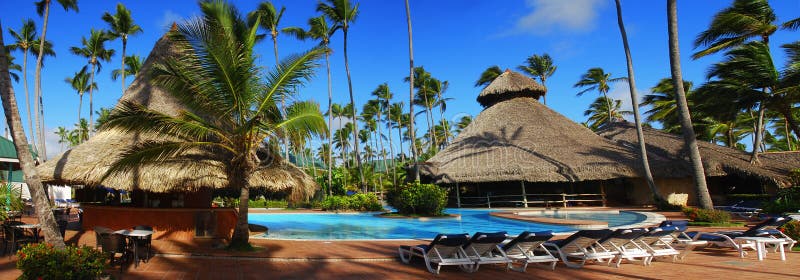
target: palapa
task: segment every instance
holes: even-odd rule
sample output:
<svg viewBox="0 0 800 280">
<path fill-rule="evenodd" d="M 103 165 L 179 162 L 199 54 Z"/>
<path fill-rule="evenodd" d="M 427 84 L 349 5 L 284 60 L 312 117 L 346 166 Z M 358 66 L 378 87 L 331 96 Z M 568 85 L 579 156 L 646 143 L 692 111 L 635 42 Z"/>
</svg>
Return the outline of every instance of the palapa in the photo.
<svg viewBox="0 0 800 280">
<path fill-rule="evenodd" d="M 724 176 L 731 174 L 735 174 L 748 177 L 756 177 L 763 181 L 771 182 L 782 187 L 792 185 L 787 175 L 791 170 L 800 168 L 800 153 L 795 152 L 762 154 L 759 165 L 750 164 L 750 154 L 743 151 L 702 141 L 697 142 L 707 177 Z M 683 138 L 679 135 L 672 134 L 645 127 L 643 130 L 647 145 L 648 154 L 652 160 L 676 166 L 682 166 L 687 169 L 691 168 Z M 623 146 L 634 147 L 638 146 L 635 128 L 631 123 L 622 121 L 611 124 L 599 130 L 598 134 L 614 141 Z"/>
<path fill-rule="evenodd" d="M 103 186 L 130 191 L 136 189 L 154 192 L 189 191 L 204 188 L 224 188 L 228 186 L 228 181 L 222 165 L 207 160 L 202 151 L 193 151 L 196 157 L 189 162 L 177 160 L 163 164 L 144 166 L 129 172 L 116 172 L 103 179 L 111 164 L 119 158 L 122 152 L 135 143 L 155 139 L 153 135 L 126 133 L 119 130 L 110 129 L 100 131 L 85 142 L 39 166 L 38 170 L 43 182 L 53 184 L 65 184 L 95 186 Z M 312 178 L 295 166 L 276 156 L 264 156 L 261 164 L 250 178 L 249 184 L 255 188 L 264 188 L 274 191 L 291 191 L 290 199 L 297 201 L 311 196 L 319 187 Z M 165 34 L 156 44 L 138 74 L 119 102 L 130 101 L 144 105 L 151 109 L 175 116 L 184 108 L 176 99 L 162 89 L 151 84 L 147 75 L 155 61 L 175 54 Z M 263 148 L 260 157 L 265 154 Z M 204 161 L 208 164 L 198 164 Z"/>
<path fill-rule="evenodd" d="M 438 183 L 466 183 L 515 181 L 538 182 L 570 182 L 640 177 L 640 170 L 636 154 L 628 149 L 621 147 L 541 104 L 535 99 L 544 88 L 531 79 L 518 73 L 507 71 L 490 84 L 477 98 L 486 107 L 448 146 L 426 162 L 420 165 L 420 173 Z M 669 175 L 676 172 L 666 165 L 658 170 Z M 679 170 L 679 174 L 687 174 Z"/>
</svg>

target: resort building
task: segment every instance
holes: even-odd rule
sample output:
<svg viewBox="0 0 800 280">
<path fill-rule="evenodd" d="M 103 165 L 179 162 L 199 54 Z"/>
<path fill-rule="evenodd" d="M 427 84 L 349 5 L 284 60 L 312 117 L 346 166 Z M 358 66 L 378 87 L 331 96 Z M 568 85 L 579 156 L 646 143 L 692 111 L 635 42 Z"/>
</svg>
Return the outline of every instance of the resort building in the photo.
<svg viewBox="0 0 800 280">
<path fill-rule="evenodd" d="M 637 205 L 652 204 L 652 193 L 645 182 L 636 146 L 635 131 L 626 126 L 615 125 L 598 134 L 539 103 L 538 98 L 546 93 L 546 89 L 532 79 L 507 69 L 481 92 L 476 100 L 485 108 L 450 144 L 427 161 L 419 165 L 421 179 L 451 188 L 451 207 L 501 207 L 607 205 Z M 703 142 L 701 148 L 705 161 L 713 195 L 722 199 L 737 186 L 743 192 L 772 192 L 788 183 L 787 175 L 793 163 L 762 156 L 762 166 L 750 165 L 747 153 Z M 687 157 L 677 153 L 683 145 L 680 137 L 649 129 L 646 136 L 650 166 L 661 194 L 680 193 L 688 194 L 688 203 L 693 204 L 695 200 Z M 795 161 L 794 168 L 800 167 Z"/>
<path fill-rule="evenodd" d="M 143 166 L 137 169 L 106 174 L 110 167 L 132 145 L 145 141 L 158 140 L 154 136 L 111 129 L 98 131 L 87 141 L 37 167 L 43 183 L 52 184 L 83 185 L 87 187 L 76 192 L 76 197 L 84 209 L 83 230 L 90 230 L 95 226 L 115 228 L 129 228 L 141 224 L 152 225 L 156 231 L 154 238 L 187 239 L 198 237 L 230 237 L 236 221 L 236 211 L 232 208 L 212 208 L 212 190 L 227 188 L 227 179 L 222 166 L 214 165 L 212 160 L 203 165 L 191 164 L 178 160 L 165 164 Z M 285 192 L 289 200 L 298 201 L 308 199 L 319 187 L 312 178 L 294 165 L 285 161 L 279 156 L 262 149 L 258 154 L 261 164 L 250 180 L 251 186 L 277 192 Z M 165 35 L 155 45 L 140 71 L 119 102 L 133 102 L 173 116 L 186 109 L 180 102 L 160 88 L 151 84 L 147 74 L 157 60 L 178 56 L 170 46 L 169 41 Z M 195 161 L 202 161 L 214 155 L 209 151 L 197 150 Z M 120 205 L 120 191 L 128 192 L 131 197 L 131 204 Z M 106 188 L 115 189 L 115 193 L 107 193 Z"/>
</svg>

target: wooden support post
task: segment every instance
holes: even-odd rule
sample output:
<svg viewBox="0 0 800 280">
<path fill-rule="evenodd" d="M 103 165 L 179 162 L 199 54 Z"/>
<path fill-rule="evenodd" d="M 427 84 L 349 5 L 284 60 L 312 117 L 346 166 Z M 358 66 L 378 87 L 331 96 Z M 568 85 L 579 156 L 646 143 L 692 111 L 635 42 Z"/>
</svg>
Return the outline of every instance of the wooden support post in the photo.
<svg viewBox="0 0 800 280">
<path fill-rule="evenodd" d="M 460 193 L 460 188 L 458 184 L 458 182 L 455 183 L 455 184 L 457 203 L 457 208 L 461 208 Z"/>
<path fill-rule="evenodd" d="M 488 208 L 491 208 L 491 203 L 490 198 L 488 193 L 487 192 L 486 196 Z"/>
<path fill-rule="evenodd" d="M 601 192 L 602 206 L 605 207 L 606 207 L 606 199 L 604 183 L 602 181 L 601 183 Z"/>
<path fill-rule="evenodd" d="M 567 206 L 567 202 L 566 195 L 567 194 L 563 193 L 561 194 L 562 198 L 563 207 L 566 208 Z"/>
<path fill-rule="evenodd" d="M 526 191 L 524 181 L 521 181 L 521 187 L 523 200 L 524 208 L 528 208 L 528 203 Z"/>
</svg>

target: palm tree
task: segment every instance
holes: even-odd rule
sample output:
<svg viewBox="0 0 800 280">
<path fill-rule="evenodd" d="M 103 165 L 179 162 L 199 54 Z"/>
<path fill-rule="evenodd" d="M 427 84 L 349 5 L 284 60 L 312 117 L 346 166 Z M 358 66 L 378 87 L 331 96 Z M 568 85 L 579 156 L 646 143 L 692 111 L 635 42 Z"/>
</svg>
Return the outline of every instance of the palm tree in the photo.
<svg viewBox="0 0 800 280">
<path fill-rule="evenodd" d="M 116 7 L 116 14 L 113 15 L 107 12 L 102 16 L 102 20 L 109 24 L 109 29 L 108 36 L 109 40 L 120 38 L 122 42 L 121 65 L 121 69 L 125 69 L 128 58 L 126 55 L 127 41 L 129 35 L 135 35 L 143 31 L 139 25 L 135 24 L 131 16 L 131 13 L 122 3 L 118 3 Z M 125 74 L 123 74 L 121 79 L 122 85 L 122 94 L 124 94 L 126 88 L 125 83 Z"/>
<path fill-rule="evenodd" d="M 15 82 L 19 82 L 20 77 L 19 76 L 19 72 L 22 72 L 22 66 L 15 63 L 14 61 L 14 57 L 9 55 L 8 58 L 9 75 Z M 9 48 L 6 47 L 6 51 L 10 53 Z"/>
<path fill-rule="evenodd" d="M 589 116 L 587 123 L 589 128 L 595 131 L 599 129 L 606 124 L 609 124 L 617 120 L 622 120 L 625 116 L 634 114 L 632 113 L 634 112 L 621 109 L 622 101 L 600 96 L 594 102 L 589 105 L 589 109 L 584 111 L 584 116 Z M 606 107 L 611 103 L 611 107 Z"/>
<path fill-rule="evenodd" d="M 69 130 L 62 126 L 58 126 L 57 131 L 54 133 L 59 136 L 59 140 L 58 143 L 61 144 L 61 152 L 63 152 L 65 143 L 69 143 L 68 138 Z"/>
<path fill-rule="evenodd" d="M 638 103 L 639 99 L 636 87 L 632 59 L 622 16 L 621 4 L 619 0 L 615 0 L 617 15 L 618 25 L 622 39 L 624 51 L 626 56 L 626 62 L 628 75 L 627 79 L 629 87 L 633 113 L 639 148 L 639 154 L 643 169 L 645 179 L 657 203 L 661 203 L 665 201 L 659 191 L 654 181 L 649 164 L 645 138 L 642 128 L 641 117 Z"/>
<path fill-rule="evenodd" d="M 472 121 L 473 120 L 471 116 L 464 116 L 462 117 L 461 117 L 456 125 L 455 132 L 458 134 L 460 134 Z"/>
<path fill-rule="evenodd" d="M 713 17 L 708 29 L 700 33 L 694 41 L 695 49 L 703 45 L 707 48 L 697 52 L 691 56 L 695 59 L 732 48 L 742 44 L 753 38 L 760 38 L 764 43 L 768 44 L 769 38 L 778 28 L 776 24 L 777 17 L 767 0 L 735 0 L 731 6 L 719 12 Z"/>
<path fill-rule="evenodd" d="M 502 70 L 499 66 L 495 65 L 490 67 L 489 67 L 481 73 L 480 77 L 479 78 L 476 82 L 474 86 L 477 87 L 486 87 L 500 75 L 504 72 Z"/>
<path fill-rule="evenodd" d="M 134 56 L 129 56 L 125 57 L 123 67 L 124 68 L 112 70 L 111 76 L 112 80 L 116 81 L 120 77 L 131 76 L 135 76 L 141 69 L 143 62 L 141 58 L 137 55 L 132 55 Z"/>
<path fill-rule="evenodd" d="M 27 111 L 28 124 L 31 131 L 30 137 L 32 142 L 36 143 L 36 136 L 34 133 L 33 119 L 31 115 L 31 106 L 28 86 L 27 69 L 28 52 L 36 46 L 36 30 L 35 23 L 30 18 L 22 22 L 24 23 L 18 32 L 10 28 L 8 30 L 11 35 L 15 43 L 8 45 L 9 51 L 20 50 L 23 52 L 23 63 L 22 67 L 23 81 Z"/>
<path fill-rule="evenodd" d="M 436 95 L 436 90 L 441 88 L 441 82 L 433 77 L 430 73 L 425 70 L 423 66 L 419 66 L 414 69 L 412 76 L 404 78 L 404 81 L 410 83 L 413 81 L 413 87 L 417 89 L 417 92 L 412 104 L 413 105 L 421 106 L 424 110 L 423 111 L 426 115 L 426 121 L 428 128 L 428 132 L 430 136 L 433 136 L 432 143 L 437 142 L 433 130 L 433 120 L 432 109 L 434 105 L 433 102 Z"/>
<path fill-rule="evenodd" d="M 360 4 L 356 3 L 354 6 L 349 0 L 327 0 L 324 2 L 319 2 L 317 6 L 317 11 L 321 12 L 330 20 L 339 24 L 343 34 L 343 52 L 345 64 L 345 68 L 348 82 L 349 100 L 351 104 L 355 104 L 352 86 L 352 81 L 349 66 L 347 47 L 347 40 L 350 24 L 354 22 L 357 17 L 359 12 L 358 8 Z M 358 129 L 356 125 L 352 133 L 354 144 L 357 168 L 359 169 L 360 182 L 365 193 L 366 187 L 361 163 L 358 138 Z M 351 116 L 355 123 L 356 110 L 354 105 L 351 112 Z"/>
<path fill-rule="evenodd" d="M 85 118 L 81 118 L 75 125 L 74 123 L 75 129 L 71 130 L 69 135 L 71 140 L 71 146 L 76 146 L 88 140 L 89 136 L 90 130 L 87 120 Z"/>
<path fill-rule="evenodd" d="M 410 77 L 409 86 L 409 102 L 410 106 L 409 113 L 410 120 L 409 121 L 409 131 L 411 135 L 411 139 L 415 139 L 415 118 L 413 105 L 414 97 L 413 87 L 414 83 L 414 66 L 413 45 L 412 26 L 410 13 L 409 0 L 405 0 L 405 7 L 407 23 L 409 52 L 409 79 Z M 419 169 L 416 164 L 419 154 L 414 145 L 411 146 L 412 157 L 414 161 L 414 181 L 420 181 Z M 401 138 L 401 148 L 402 146 L 402 136 Z"/>
<path fill-rule="evenodd" d="M 83 94 L 93 89 L 97 89 L 97 84 L 90 81 L 90 75 L 86 71 L 88 67 L 83 67 L 80 72 L 76 72 L 72 78 L 66 78 L 65 82 L 71 85 L 72 88 L 78 93 L 79 97 L 78 116 L 78 120 L 81 120 L 81 114 L 82 100 Z"/>
<path fill-rule="evenodd" d="M 319 46 L 325 49 L 325 56 L 328 92 L 328 112 L 332 112 L 333 101 L 332 100 L 332 87 L 330 66 L 330 62 L 329 58 L 332 51 L 329 47 L 330 39 L 340 27 L 337 22 L 329 26 L 327 19 L 323 16 L 311 18 L 308 22 L 310 28 L 306 31 L 298 27 L 289 27 L 282 30 L 283 32 L 294 36 L 300 40 L 313 39 L 319 41 Z M 334 115 L 328 113 L 328 147 L 332 146 L 332 127 Z M 327 176 L 328 188 L 328 195 L 332 195 L 330 186 L 332 185 L 332 164 L 328 164 Z M 332 157 L 332 149 L 327 149 L 328 153 L 327 163 L 333 162 Z"/>
<path fill-rule="evenodd" d="M 671 133 L 680 133 L 680 118 L 677 106 L 675 90 L 671 78 L 663 78 L 655 86 L 650 89 L 650 93 L 643 96 L 643 102 L 639 105 L 642 107 L 648 106 L 651 108 L 645 112 L 648 115 L 646 121 L 650 123 L 655 122 L 660 122 L 664 131 Z M 691 90 L 693 83 L 688 81 L 683 81 L 683 86 L 685 90 L 689 107 L 693 106 L 691 98 L 693 93 Z"/>
<path fill-rule="evenodd" d="M 49 19 L 50 4 L 52 0 L 41 0 L 35 3 L 37 13 L 39 16 L 43 16 L 43 22 L 36 65 L 34 98 L 40 108 L 43 103 L 42 100 L 43 100 L 41 88 L 41 72 L 43 65 L 43 61 L 44 57 L 47 53 L 47 46 L 48 42 L 46 39 L 47 30 Z M 40 147 L 39 154 L 45 161 L 47 159 L 46 154 L 47 156 L 44 134 L 44 115 L 42 114 L 40 118 L 41 125 L 37 122 L 38 127 L 37 132 Z M 56 0 L 62 6 L 65 11 L 73 10 L 78 13 L 77 0 Z M 37 113 L 41 113 L 45 110 L 42 108 L 36 110 Z M 36 143 L 37 142 L 32 139 L 32 142 Z"/>
<path fill-rule="evenodd" d="M 388 114 L 391 121 L 393 127 L 397 129 L 398 138 L 400 142 L 399 145 L 400 149 L 401 161 L 405 163 L 405 152 L 403 149 L 404 143 L 402 133 L 402 129 L 405 123 L 402 121 L 404 102 L 397 102 L 390 105 Z"/>
<path fill-rule="evenodd" d="M 170 34 L 173 45 L 182 56 L 169 58 L 153 66 L 152 82 L 183 102 L 187 109 L 174 117 L 134 103 L 122 102 L 112 113 L 105 127 L 150 133 L 162 136 L 161 140 L 140 143 L 127 149 L 108 172 L 124 172 L 142 165 L 155 164 L 179 159 L 196 164 L 204 164 L 189 159 L 199 151 L 210 161 L 223 166 L 230 188 L 240 190 L 239 214 L 230 245 L 234 249 L 249 246 L 248 216 L 249 177 L 262 164 L 257 152 L 268 138 L 273 139 L 284 128 L 290 131 L 297 129 L 323 130 L 325 124 L 316 104 L 309 102 L 297 102 L 285 116 L 280 114 L 277 104 L 282 96 L 293 92 L 293 87 L 309 79 L 313 75 L 314 61 L 321 57 L 323 50 L 317 48 L 299 55 L 290 56 L 264 76 L 268 78 L 263 82 L 253 50 L 257 38 L 258 20 L 249 25 L 235 8 L 224 2 L 200 2 L 202 16 L 179 25 L 176 31 Z M 184 85 L 208 85 L 201 87 L 188 87 Z"/>
<path fill-rule="evenodd" d="M 393 94 L 389 88 L 388 83 L 383 83 L 371 93 L 376 98 L 376 102 L 379 109 L 377 113 L 379 121 L 380 120 L 382 115 L 385 128 L 390 129 L 390 113 L 391 99 L 393 98 Z M 393 143 L 391 135 L 391 131 L 389 131 L 388 136 L 390 151 L 392 166 L 391 165 L 392 171 L 396 169 L 394 154 Z M 393 185 L 397 185 L 396 172 L 393 172 Z M 379 134 L 383 135 L 382 130 L 379 125 Z M 382 136 L 381 138 L 381 144 L 383 148 Z M 386 160 L 385 153 L 384 155 L 384 163 Z"/>
<path fill-rule="evenodd" d="M 9 58 L 6 57 L 10 54 L 0 47 L 0 83 L 0 97 L 4 111 L 5 117 L 12 134 L 14 146 L 18 156 L 20 165 L 24 175 L 37 211 L 38 220 L 41 225 L 41 229 L 46 243 L 51 244 L 56 248 L 62 249 L 66 247 L 63 238 L 60 234 L 46 194 L 35 166 L 34 160 L 26 138 L 17 106 L 16 97 L 10 79 L 8 64 Z M 3 32 L 0 32 L 0 46 L 5 46 L 3 39 Z M 0 31 L 3 27 L 0 23 Z"/>
<path fill-rule="evenodd" d="M 98 73 L 102 67 L 101 61 L 109 61 L 115 52 L 113 49 L 105 49 L 105 43 L 109 38 L 106 32 L 99 30 L 91 29 L 90 35 L 88 39 L 85 37 L 82 38 L 82 47 L 71 47 L 70 51 L 74 54 L 84 57 L 88 59 L 88 65 L 91 65 L 91 83 L 94 84 L 94 79 L 95 73 Z M 90 87 L 89 96 L 89 112 L 90 110 L 89 126 L 93 128 L 93 89 Z"/>
<path fill-rule="evenodd" d="M 670 65 L 673 83 L 675 89 L 676 101 L 678 105 L 685 146 L 688 147 L 693 170 L 693 177 L 700 206 L 706 209 L 713 209 L 713 205 L 708 188 L 706 184 L 704 169 L 692 126 L 691 116 L 689 110 L 681 71 L 677 24 L 677 7 L 676 0 L 667 0 L 667 8 L 669 48 Z"/>
<path fill-rule="evenodd" d="M 607 93 L 610 89 L 609 83 L 621 81 L 625 81 L 626 77 L 611 78 L 611 73 L 607 73 L 601 68 L 598 67 L 589 69 L 573 87 L 578 88 L 585 88 L 576 94 L 580 96 L 585 93 L 592 90 L 596 90 L 605 98 L 601 101 L 609 101 L 612 100 L 608 98 Z M 609 110 L 612 108 L 612 104 L 608 103 L 606 106 Z M 613 114 L 609 111 L 608 116 Z M 609 123 L 612 119 L 608 119 Z"/>
<path fill-rule="evenodd" d="M 546 81 L 549 77 L 553 75 L 557 68 L 553 63 L 552 57 L 545 53 L 540 56 L 535 54 L 531 56 L 526 59 L 525 64 L 518 66 L 519 70 L 531 76 L 539 79 L 543 86 L 545 87 Z M 546 95 L 542 95 L 543 102 L 546 106 Z"/>
</svg>

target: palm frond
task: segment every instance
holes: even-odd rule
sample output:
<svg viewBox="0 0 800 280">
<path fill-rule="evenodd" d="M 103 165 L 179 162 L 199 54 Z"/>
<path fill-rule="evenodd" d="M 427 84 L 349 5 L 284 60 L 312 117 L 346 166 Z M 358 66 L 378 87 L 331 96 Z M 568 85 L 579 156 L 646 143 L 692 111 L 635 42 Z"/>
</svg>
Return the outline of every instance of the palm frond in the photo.
<svg viewBox="0 0 800 280">
<path fill-rule="evenodd" d="M 274 103 L 277 98 L 293 93 L 292 89 L 301 85 L 312 77 L 314 73 L 314 68 L 318 67 L 316 60 L 320 58 L 324 53 L 324 48 L 316 47 L 308 51 L 299 55 L 292 55 L 281 61 L 280 66 L 273 69 L 267 76 L 266 81 L 268 86 L 266 91 L 260 94 L 257 98 L 259 104 L 255 111 L 255 115 L 261 115 L 270 103 Z"/>
</svg>

